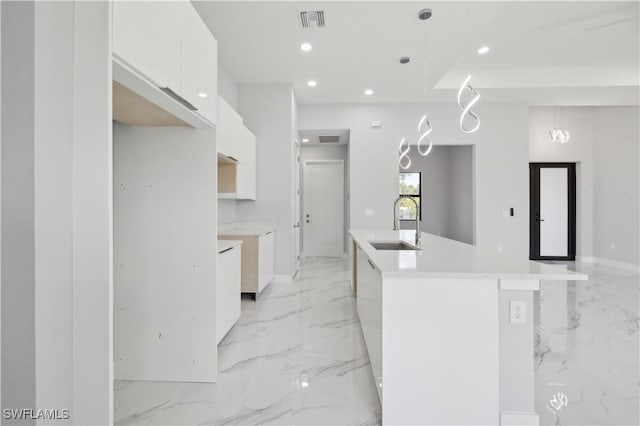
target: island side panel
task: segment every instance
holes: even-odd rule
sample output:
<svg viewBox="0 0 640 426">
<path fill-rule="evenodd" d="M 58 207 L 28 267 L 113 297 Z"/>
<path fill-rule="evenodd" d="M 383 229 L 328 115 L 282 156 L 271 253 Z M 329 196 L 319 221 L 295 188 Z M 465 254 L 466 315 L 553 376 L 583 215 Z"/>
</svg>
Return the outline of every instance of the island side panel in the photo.
<svg viewBox="0 0 640 426">
<path fill-rule="evenodd" d="M 501 290 L 499 295 L 500 329 L 500 408 L 503 413 L 507 412 L 512 416 L 517 414 L 523 424 L 538 424 L 538 417 L 535 412 L 534 389 L 534 321 L 533 290 Z M 510 313 L 512 302 L 525 302 L 524 323 L 511 322 Z"/>
<path fill-rule="evenodd" d="M 485 279 L 439 279 L 383 277 L 382 338 L 383 383 L 382 418 L 383 425 L 414 424 L 430 425 L 465 424 L 499 424 L 499 300 L 497 280 Z"/>
</svg>

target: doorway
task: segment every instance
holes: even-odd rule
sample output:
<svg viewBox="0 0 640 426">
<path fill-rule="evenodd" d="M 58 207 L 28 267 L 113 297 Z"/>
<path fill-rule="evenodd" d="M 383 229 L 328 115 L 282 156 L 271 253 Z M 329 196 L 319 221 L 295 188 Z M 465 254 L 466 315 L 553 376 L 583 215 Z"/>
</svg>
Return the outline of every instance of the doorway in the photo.
<svg viewBox="0 0 640 426">
<path fill-rule="evenodd" d="M 300 203 L 301 198 L 300 177 L 300 145 L 297 139 L 295 139 L 293 147 L 294 151 L 294 206 L 293 243 L 294 251 L 293 255 L 294 257 L 293 262 L 294 262 L 292 274 L 293 278 L 295 278 L 300 268 Z"/>
<path fill-rule="evenodd" d="M 530 163 L 530 260 L 575 260 L 576 242 L 576 168 L 575 163 Z"/>
<path fill-rule="evenodd" d="M 303 164 L 303 215 L 302 219 L 303 247 L 304 257 L 320 256 L 325 257 L 341 257 L 344 253 L 344 160 L 306 160 Z"/>
</svg>

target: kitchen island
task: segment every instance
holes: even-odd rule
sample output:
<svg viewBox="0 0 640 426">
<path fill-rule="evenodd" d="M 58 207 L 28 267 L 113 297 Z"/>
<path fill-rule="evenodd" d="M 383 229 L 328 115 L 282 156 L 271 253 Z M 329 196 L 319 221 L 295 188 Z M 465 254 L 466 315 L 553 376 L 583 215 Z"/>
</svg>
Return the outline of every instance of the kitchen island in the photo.
<svg viewBox="0 0 640 426">
<path fill-rule="evenodd" d="M 586 280 L 587 276 L 558 267 L 496 253 L 463 243 L 424 233 L 420 244 L 415 246 L 415 231 L 350 230 L 354 245 L 354 268 L 353 287 L 357 297 L 357 308 L 382 409 L 382 422 L 389 425 L 412 424 L 539 424 L 534 407 L 533 357 L 534 353 L 533 294 L 538 291 L 540 280 Z"/>
</svg>

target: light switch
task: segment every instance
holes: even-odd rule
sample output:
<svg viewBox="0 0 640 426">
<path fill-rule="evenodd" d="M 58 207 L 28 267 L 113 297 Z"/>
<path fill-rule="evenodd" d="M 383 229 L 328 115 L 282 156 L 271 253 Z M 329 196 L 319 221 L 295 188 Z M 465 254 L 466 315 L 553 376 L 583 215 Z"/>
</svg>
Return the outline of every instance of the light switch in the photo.
<svg viewBox="0 0 640 426">
<path fill-rule="evenodd" d="M 374 216 L 374 210 L 370 209 L 366 209 L 365 211 L 365 215 L 366 217 L 370 217 Z"/>
</svg>

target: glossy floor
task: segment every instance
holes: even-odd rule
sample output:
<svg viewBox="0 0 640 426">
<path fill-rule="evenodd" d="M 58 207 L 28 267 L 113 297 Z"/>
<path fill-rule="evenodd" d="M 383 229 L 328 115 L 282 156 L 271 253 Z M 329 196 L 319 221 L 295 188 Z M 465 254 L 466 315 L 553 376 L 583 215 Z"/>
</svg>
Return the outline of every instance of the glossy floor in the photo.
<svg viewBox="0 0 640 426">
<path fill-rule="evenodd" d="M 229 424 L 330 425 L 375 424 L 380 423 L 380 411 L 356 312 L 354 299 L 349 287 L 350 274 L 347 260 L 315 259 L 304 264 L 296 280 L 290 284 L 271 284 L 257 302 L 243 300 L 241 319 L 221 344 L 219 351 L 220 376 L 217 384 L 134 382 L 119 381 L 115 383 L 115 420 L 118 425 L 133 424 Z M 599 266 L 580 265 L 578 269 L 591 275 L 588 282 L 543 283 L 536 301 L 536 352 L 535 356 L 536 408 L 542 424 L 585 425 L 611 425 L 638 424 L 638 326 L 639 274 Z"/>
<path fill-rule="evenodd" d="M 639 374 L 639 336 L 638 332 L 639 274 L 603 266 L 570 264 L 568 268 L 581 270 L 589 275 L 588 282 L 541 283 L 541 290 L 536 300 L 536 344 L 535 365 L 536 408 L 541 424 L 582 425 L 636 425 L 640 424 L 638 391 L 640 383 Z"/>
<path fill-rule="evenodd" d="M 354 296 L 350 288 L 350 276 L 348 260 L 319 259 L 305 263 L 292 284 L 270 284 L 257 301 L 243 300 L 241 318 L 219 346 L 219 381 L 216 385 L 176 383 L 128 382 L 120 381 L 115 383 L 114 419 L 118 425 L 133 424 L 211 424 L 250 425 L 255 424 L 308 425 L 312 424 L 343 425 L 380 424 L 380 408 L 356 311 Z"/>
</svg>

